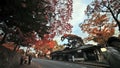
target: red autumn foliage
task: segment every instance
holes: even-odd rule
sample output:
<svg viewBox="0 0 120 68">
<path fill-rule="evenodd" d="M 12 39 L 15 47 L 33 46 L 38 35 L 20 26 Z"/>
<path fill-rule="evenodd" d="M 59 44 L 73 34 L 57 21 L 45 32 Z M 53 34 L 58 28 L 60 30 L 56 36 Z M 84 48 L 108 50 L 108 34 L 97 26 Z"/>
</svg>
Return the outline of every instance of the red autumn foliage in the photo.
<svg viewBox="0 0 120 68">
<path fill-rule="evenodd" d="M 83 23 L 80 25 L 81 29 L 83 32 L 86 32 L 90 35 L 86 38 L 85 37 L 85 41 L 89 41 L 92 40 L 98 43 L 103 43 L 110 37 L 114 34 L 115 29 L 114 29 L 116 24 L 114 24 L 114 23 L 110 21 L 112 23 L 108 23 L 108 19 L 110 18 L 107 18 L 106 14 L 104 15 L 105 14 L 102 15 L 98 13 L 94 14 L 91 18 L 85 20 L 84 23 Z"/>
<path fill-rule="evenodd" d="M 46 14 L 45 17 L 45 19 L 49 21 L 49 26 L 53 27 L 51 28 L 50 28 L 49 32 L 51 33 L 49 34 L 44 34 L 44 38 L 38 41 L 36 41 L 36 38 L 34 34 L 34 36 L 32 35 L 28 36 L 30 35 L 27 35 L 31 33 L 26 34 L 25 41 L 24 43 L 27 45 L 30 44 L 35 44 L 38 48 L 39 50 L 39 47 L 43 46 L 48 45 L 48 42 L 50 46 L 51 45 L 50 47 L 52 48 L 53 47 L 52 43 L 53 44 L 51 40 L 57 35 L 63 34 L 67 32 L 71 32 L 72 28 L 72 26 L 69 22 L 68 24 L 69 19 L 71 19 L 72 7 L 72 0 L 61 1 L 59 0 L 44 0 L 49 4 L 46 4 L 46 8 L 44 13 Z M 38 7 L 40 8 L 40 4 Z M 42 4 L 41 6 L 43 6 Z M 42 32 L 41 30 L 40 32 Z"/>
<path fill-rule="evenodd" d="M 120 32 L 120 23 L 119 19 L 120 11 L 120 1 L 118 0 L 93 0 L 87 7 L 85 11 L 85 13 L 88 17 L 88 18 L 93 16 L 91 15 L 94 15 L 96 13 L 107 14 L 105 15 L 109 18 L 108 21 L 116 21 L 113 23 L 116 23 L 118 25 L 119 29 Z"/>
<path fill-rule="evenodd" d="M 52 1 L 48 1 L 53 5 L 49 6 L 52 7 L 49 9 L 53 12 L 54 12 L 53 16 L 48 19 L 51 19 L 52 20 L 50 24 L 50 25 L 52 28 L 50 30 L 51 33 L 52 31 L 52 34 L 55 34 L 51 36 L 59 35 L 63 34 L 67 32 L 71 32 L 72 28 L 72 24 L 71 26 L 69 22 L 68 24 L 69 20 L 70 18 L 71 20 L 72 8 L 72 0 L 67 0 L 63 1 L 59 0 L 50 0 Z"/>
<path fill-rule="evenodd" d="M 51 41 L 49 40 L 38 40 L 35 45 L 35 49 L 38 50 L 51 49 L 52 50 L 56 44 L 56 42 L 52 40 Z"/>
</svg>

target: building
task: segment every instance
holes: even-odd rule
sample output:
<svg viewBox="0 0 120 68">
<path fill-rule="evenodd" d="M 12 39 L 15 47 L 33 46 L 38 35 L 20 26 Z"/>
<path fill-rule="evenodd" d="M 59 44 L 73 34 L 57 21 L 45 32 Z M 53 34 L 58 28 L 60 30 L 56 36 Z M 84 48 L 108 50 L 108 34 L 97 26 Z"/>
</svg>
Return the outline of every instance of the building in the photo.
<svg viewBox="0 0 120 68">
<path fill-rule="evenodd" d="M 51 59 L 56 60 L 70 61 L 74 61 L 72 62 L 77 61 L 101 61 L 102 60 L 101 57 L 102 57 L 101 46 L 89 45 L 83 45 L 85 46 L 81 46 L 77 48 L 73 49 L 67 49 L 67 48 L 61 51 L 56 51 L 51 53 Z"/>
</svg>

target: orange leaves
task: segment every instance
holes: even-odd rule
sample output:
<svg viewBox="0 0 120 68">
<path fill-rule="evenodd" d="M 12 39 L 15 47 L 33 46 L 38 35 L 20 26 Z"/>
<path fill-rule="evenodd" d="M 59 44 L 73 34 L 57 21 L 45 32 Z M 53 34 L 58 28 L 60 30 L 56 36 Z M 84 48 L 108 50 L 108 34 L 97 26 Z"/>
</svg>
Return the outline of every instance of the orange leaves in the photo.
<svg viewBox="0 0 120 68">
<path fill-rule="evenodd" d="M 92 39 L 96 42 L 101 43 L 105 42 L 109 37 L 113 35 L 115 30 L 114 28 L 118 25 L 118 29 L 120 29 L 120 24 L 119 26 L 120 21 L 118 20 L 119 18 L 118 19 L 118 14 L 120 14 L 119 12 L 120 6 L 119 0 L 95 0 L 91 2 L 87 7 L 85 11 L 85 14 L 89 17 L 85 20 L 84 21 L 84 22 L 81 26 L 80 24 L 81 29 L 83 32 L 87 32 L 89 35 L 89 36 L 88 40 Z M 115 23 L 117 24 L 114 24 Z"/>
<path fill-rule="evenodd" d="M 105 22 L 110 21 L 108 22 L 116 21 L 114 22 L 118 25 L 119 29 L 118 27 L 119 30 L 120 28 L 119 22 L 120 24 L 118 16 L 120 13 L 119 14 L 120 5 L 120 1 L 118 0 L 93 0 L 87 7 L 85 11 L 85 13 L 87 16 L 92 18 L 90 21 L 96 22 L 97 24 L 103 22 L 107 21 Z M 96 13 L 99 13 L 100 15 L 97 14 L 96 16 Z M 94 24 L 96 25 L 95 22 Z M 116 26 L 115 24 L 114 26 Z M 103 16 L 100 16 L 101 15 Z"/>
<path fill-rule="evenodd" d="M 104 15 L 98 16 L 98 17 L 95 21 L 98 23 L 108 21 L 108 19 L 105 13 Z"/>
<path fill-rule="evenodd" d="M 49 39 L 53 39 L 56 34 L 56 32 L 54 32 L 50 34 L 45 34 L 43 39 L 48 40 Z"/>
<path fill-rule="evenodd" d="M 45 49 L 43 48 L 48 49 L 53 49 L 55 45 L 57 45 L 56 41 L 50 40 L 39 40 L 36 42 L 35 49 L 40 50 Z"/>
<path fill-rule="evenodd" d="M 89 28 L 90 24 L 88 23 L 83 23 L 85 24 L 81 24 L 80 27 L 83 32 L 89 31 Z M 85 20 L 85 22 L 86 22 L 86 21 Z"/>
<path fill-rule="evenodd" d="M 62 35 L 65 37 L 66 37 L 69 35 L 67 34 Z"/>
<path fill-rule="evenodd" d="M 55 34 L 45 34 L 43 39 L 41 40 L 37 40 L 35 43 L 35 49 L 40 50 L 49 49 L 53 49 L 55 45 L 57 45 L 56 41 L 52 40 L 54 35 Z M 52 37 L 52 35 L 53 35 L 53 36 Z"/>
<path fill-rule="evenodd" d="M 94 40 L 95 42 L 102 43 L 106 40 L 111 36 L 114 34 L 115 29 L 114 29 L 116 25 L 117 24 L 111 23 L 107 23 L 109 22 L 106 14 L 102 14 L 104 15 L 98 13 L 94 13 L 96 14 L 93 14 L 91 18 L 85 20 L 84 23 L 82 23 L 80 27 L 81 27 L 81 30 L 88 33 L 89 35 L 89 37 L 85 39 L 90 40 Z"/>
<path fill-rule="evenodd" d="M 106 23 L 108 20 L 107 16 L 106 15 L 106 14 L 101 15 L 100 13 L 96 13 L 91 16 L 93 17 L 89 19 L 89 23 L 91 23 L 95 25 L 103 25 L 105 21 Z M 102 23 L 101 24 L 101 22 L 102 22 Z"/>
<path fill-rule="evenodd" d="M 57 44 L 56 43 L 55 41 L 50 41 L 48 44 L 50 48 L 55 48 L 53 47 Z"/>
<path fill-rule="evenodd" d="M 98 34 L 99 32 L 98 28 L 93 28 L 91 33 L 94 34 Z"/>
</svg>

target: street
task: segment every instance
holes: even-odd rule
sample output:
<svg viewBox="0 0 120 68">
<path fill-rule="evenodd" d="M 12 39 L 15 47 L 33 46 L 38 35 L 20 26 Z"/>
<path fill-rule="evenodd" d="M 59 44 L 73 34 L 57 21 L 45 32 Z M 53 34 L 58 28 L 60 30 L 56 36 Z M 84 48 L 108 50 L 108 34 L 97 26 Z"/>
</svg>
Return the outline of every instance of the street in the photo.
<svg viewBox="0 0 120 68">
<path fill-rule="evenodd" d="M 91 66 L 79 64 L 72 63 L 60 61 L 47 60 L 43 59 L 33 59 L 33 62 L 35 62 L 39 64 L 41 68 L 103 68 L 101 67 Z"/>
</svg>

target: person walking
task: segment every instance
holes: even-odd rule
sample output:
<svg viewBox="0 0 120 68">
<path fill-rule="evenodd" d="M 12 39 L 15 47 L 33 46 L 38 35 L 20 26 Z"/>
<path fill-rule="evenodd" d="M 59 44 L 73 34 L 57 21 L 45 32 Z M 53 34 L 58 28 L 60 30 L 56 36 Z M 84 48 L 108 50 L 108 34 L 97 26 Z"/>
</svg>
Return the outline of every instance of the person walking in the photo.
<svg viewBox="0 0 120 68">
<path fill-rule="evenodd" d="M 31 64 L 32 58 L 32 56 L 30 54 L 28 57 L 28 64 Z"/>
</svg>

